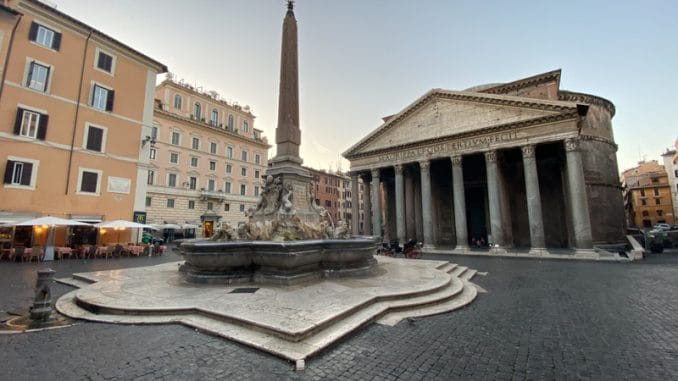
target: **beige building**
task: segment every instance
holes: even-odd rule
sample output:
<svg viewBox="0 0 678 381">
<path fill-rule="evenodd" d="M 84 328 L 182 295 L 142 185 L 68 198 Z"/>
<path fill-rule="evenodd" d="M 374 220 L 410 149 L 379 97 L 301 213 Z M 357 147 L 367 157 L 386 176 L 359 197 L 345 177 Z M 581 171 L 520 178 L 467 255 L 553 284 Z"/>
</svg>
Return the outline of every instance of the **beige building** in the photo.
<svg viewBox="0 0 678 381">
<path fill-rule="evenodd" d="M 142 138 L 151 133 L 156 74 L 166 72 L 165 66 L 115 39 L 41 2 L 33 0 L 11 0 L 4 2 L 0 24 L 2 75 L 0 91 L 0 164 L 4 169 L 4 179 L 0 192 L 0 218 L 9 221 L 35 216 L 50 215 L 92 222 L 117 219 L 131 220 L 136 212 L 143 218 L 146 183 L 146 156 L 142 154 Z"/>
<path fill-rule="evenodd" d="M 433 89 L 390 117 L 345 152 L 344 156 L 350 161 L 353 180 L 361 176 L 365 186 L 365 215 L 373 214 L 363 233 L 403 242 L 412 237 L 424 242 L 426 248 L 452 247 L 463 253 L 476 238 L 491 243 L 496 250 L 525 248 L 536 254 L 546 253 L 549 248 L 573 248 L 578 253 L 589 255 L 594 244 L 618 243 L 624 239 L 624 213 L 611 120 L 615 112 L 613 103 L 600 97 L 560 89 L 560 69 L 504 84 L 484 85 L 461 91 Z M 358 205 L 354 203 L 353 217 L 358 215 Z M 359 233 L 354 222 L 354 233 Z"/>
<path fill-rule="evenodd" d="M 156 99 L 152 134 L 149 138 L 149 163 L 145 179 L 148 185 L 146 204 L 148 222 L 156 224 L 174 224 L 194 230 L 197 237 L 209 237 L 224 221 L 234 226 L 246 220 L 245 211 L 256 206 L 267 166 L 269 143 L 262 135 L 262 131 L 254 128 L 255 117 L 248 106 L 243 107 L 221 100 L 216 92 L 205 92 L 195 87 L 174 81 L 171 75 L 154 89 Z M 173 232 L 179 234 L 184 229 L 179 229 Z"/>
<path fill-rule="evenodd" d="M 624 192 L 624 200 L 629 226 L 640 228 L 649 228 L 658 223 L 667 223 L 673 226 L 676 222 L 668 176 L 664 166 L 659 164 L 656 160 L 639 162 L 637 167 L 625 170 L 622 174 L 622 181 Z"/>
<path fill-rule="evenodd" d="M 678 217 L 678 138 L 674 143 L 674 149 L 667 149 L 663 155 L 662 153 L 663 163 L 668 177 L 668 181 L 670 188 L 671 192 L 671 196 L 673 207 L 673 215 Z"/>
</svg>

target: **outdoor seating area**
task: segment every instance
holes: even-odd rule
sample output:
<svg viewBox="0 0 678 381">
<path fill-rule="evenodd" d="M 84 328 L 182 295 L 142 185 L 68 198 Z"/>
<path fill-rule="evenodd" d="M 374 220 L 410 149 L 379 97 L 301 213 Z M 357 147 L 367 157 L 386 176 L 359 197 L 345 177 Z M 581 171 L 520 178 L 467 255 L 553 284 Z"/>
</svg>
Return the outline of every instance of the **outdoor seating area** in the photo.
<svg viewBox="0 0 678 381">
<path fill-rule="evenodd" d="M 167 250 L 167 246 L 163 245 L 141 244 L 130 243 L 124 244 L 119 244 L 97 245 L 86 245 L 59 246 L 54 248 L 54 260 L 81 259 L 93 259 L 100 258 L 105 259 L 121 257 L 134 257 L 154 255 L 163 255 Z M 13 247 L 7 247 L 3 246 L 0 250 L 0 261 L 21 262 L 38 262 L 44 260 L 45 248 L 39 245 L 35 245 L 31 247 L 17 245 Z"/>
</svg>

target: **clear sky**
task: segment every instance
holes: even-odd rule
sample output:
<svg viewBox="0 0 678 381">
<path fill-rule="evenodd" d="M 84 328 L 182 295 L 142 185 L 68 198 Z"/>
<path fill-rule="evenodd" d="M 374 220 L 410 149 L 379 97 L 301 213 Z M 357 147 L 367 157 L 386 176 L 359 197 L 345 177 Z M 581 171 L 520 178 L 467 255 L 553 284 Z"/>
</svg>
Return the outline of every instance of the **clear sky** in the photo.
<svg viewBox="0 0 678 381">
<path fill-rule="evenodd" d="M 340 154 L 382 123 L 380 118 L 397 112 L 432 88 L 460 90 L 479 84 L 511 81 L 558 68 L 562 69 L 561 88 L 600 96 L 614 102 L 617 112 L 613 121 L 620 171 L 633 166 L 641 159 L 660 159 L 660 154 L 678 138 L 678 100 L 673 90 L 677 87 L 678 51 L 678 1 L 666 0 L 629 1 L 459 0 L 298 0 L 295 5 L 299 34 L 300 105 L 302 137 L 301 156 L 309 167 L 337 169 Z M 167 65 L 176 78 L 221 94 L 225 99 L 251 106 L 256 117 L 255 127 L 263 130 L 271 143 L 275 141 L 282 19 L 287 8 L 283 0 L 51 0 L 57 8 Z M 349 170 L 345 160 L 341 169 Z"/>
</svg>

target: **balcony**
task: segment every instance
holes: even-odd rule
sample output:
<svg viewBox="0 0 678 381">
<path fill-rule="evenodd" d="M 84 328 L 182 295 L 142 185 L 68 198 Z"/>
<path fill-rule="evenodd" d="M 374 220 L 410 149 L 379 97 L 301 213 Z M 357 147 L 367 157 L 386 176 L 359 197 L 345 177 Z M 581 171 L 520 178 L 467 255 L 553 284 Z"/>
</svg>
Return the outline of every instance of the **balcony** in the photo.
<svg viewBox="0 0 678 381">
<path fill-rule="evenodd" d="M 200 200 L 216 200 L 219 202 L 223 202 L 225 198 L 226 197 L 224 192 L 220 190 L 219 191 L 215 191 L 205 190 L 203 187 L 200 191 Z"/>
</svg>

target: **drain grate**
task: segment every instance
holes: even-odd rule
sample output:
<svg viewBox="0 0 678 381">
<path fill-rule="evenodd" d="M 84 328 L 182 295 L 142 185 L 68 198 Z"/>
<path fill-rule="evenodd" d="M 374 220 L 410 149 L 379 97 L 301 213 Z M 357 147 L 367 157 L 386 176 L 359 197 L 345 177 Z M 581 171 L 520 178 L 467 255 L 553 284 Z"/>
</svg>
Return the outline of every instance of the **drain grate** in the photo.
<svg viewBox="0 0 678 381">
<path fill-rule="evenodd" d="M 228 293 L 254 293 L 260 288 L 238 288 L 234 289 L 230 292 Z"/>
</svg>

